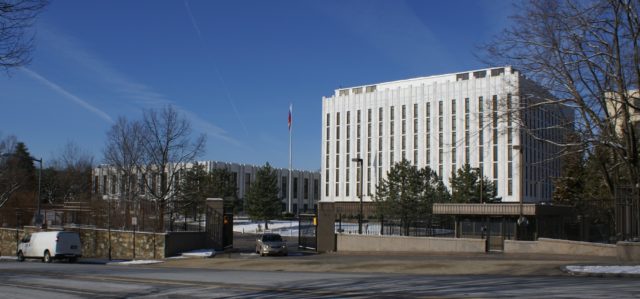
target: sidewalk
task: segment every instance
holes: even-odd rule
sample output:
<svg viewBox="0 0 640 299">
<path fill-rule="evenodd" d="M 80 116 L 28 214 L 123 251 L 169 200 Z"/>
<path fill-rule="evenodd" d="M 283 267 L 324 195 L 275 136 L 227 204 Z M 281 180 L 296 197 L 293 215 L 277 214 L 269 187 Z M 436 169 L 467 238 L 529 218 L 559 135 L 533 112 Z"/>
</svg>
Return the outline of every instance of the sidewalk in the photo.
<svg viewBox="0 0 640 299">
<path fill-rule="evenodd" d="M 225 254 L 209 259 L 185 259 L 165 260 L 163 264 L 152 265 L 156 267 L 207 268 L 226 270 L 282 271 L 299 272 L 328 272 L 373 273 L 420 274 L 431 275 L 567 275 L 566 265 L 620 265 L 615 258 L 607 258 L 572 256 L 520 254 L 516 255 L 498 253 L 480 254 L 434 254 L 424 255 L 406 254 L 384 255 L 377 253 L 361 253 L 355 254 L 330 253 L 326 254 L 283 257 L 269 257 L 263 258 L 256 256 L 236 254 Z"/>
</svg>

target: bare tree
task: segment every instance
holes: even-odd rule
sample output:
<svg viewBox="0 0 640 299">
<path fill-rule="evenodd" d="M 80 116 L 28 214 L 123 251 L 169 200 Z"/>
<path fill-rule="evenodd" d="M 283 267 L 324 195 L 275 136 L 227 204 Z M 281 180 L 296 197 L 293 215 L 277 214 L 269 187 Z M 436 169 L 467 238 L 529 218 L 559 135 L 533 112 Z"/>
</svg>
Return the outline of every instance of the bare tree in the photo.
<svg viewBox="0 0 640 299">
<path fill-rule="evenodd" d="M 25 65 L 30 62 L 30 55 L 33 48 L 33 35 L 28 32 L 38 14 L 39 14 L 48 3 L 48 0 L 0 0 L 0 68 L 6 70 L 11 68 Z"/>
<path fill-rule="evenodd" d="M 146 182 L 149 196 L 155 200 L 157 207 L 158 221 L 157 228 L 160 232 L 164 230 L 164 217 L 168 207 L 172 211 L 171 202 L 176 197 L 179 180 L 178 175 L 187 167 L 187 163 L 192 162 L 203 153 L 206 142 L 206 135 L 201 135 L 192 141 L 192 131 L 190 122 L 172 106 L 167 106 L 161 109 L 144 111 L 142 125 L 143 129 L 142 142 L 144 153 L 140 169 L 152 178 Z"/>
<path fill-rule="evenodd" d="M 20 189 L 24 181 L 13 172 L 13 168 L 9 160 L 9 155 L 13 155 L 18 142 L 16 137 L 14 135 L 10 135 L 0 139 L 0 207 L 2 207 L 6 201 L 10 198 L 13 193 Z"/>
<path fill-rule="evenodd" d="M 517 107 L 521 112 L 535 108 L 543 113 L 559 106 L 573 110 L 575 119 L 572 125 L 579 138 L 565 139 L 550 138 L 544 131 L 554 128 L 537 128 L 526 132 L 539 141 L 563 147 L 566 155 L 573 149 L 583 150 L 584 154 L 593 156 L 596 150 L 606 150 L 610 154 L 604 159 L 600 159 L 601 173 L 607 183 L 610 193 L 615 194 L 616 186 L 623 184 L 631 186 L 637 195 L 640 188 L 640 152 L 638 146 L 638 114 L 640 110 L 639 88 L 640 84 L 640 20 L 639 16 L 640 2 L 636 0 L 599 0 L 591 1 L 551 0 L 531 0 L 520 4 L 513 19 L 513 25 L 485 47 L 492 63 L 511 64 L 528 76 L 528 88 L 544 87 L 548 92 L 528 92 L 526 88 L 518 95 L 524 104 Z M 527 113 L 513 113 L 514 117 Z M 633 211 L 637 218 L 640 211 Z M 518 120 L 526 123 L 526 118 Z"/>
<path fill-rule="evenodd" d="M 143 162 L 144 149 L 142 145 L 143 135 L 143 128 L 141 123 L 137 121 L 130 121 L 123 117 L 120 117 L 107 133 L 107 139 L 103 160 L 109 167 L 110 176 L 115 177 L 119 179 L 120 193 L 120 204 L 124 210 L 125 214 L 125 219 L 130 219 L 131 205 L 139 200 L 139 196 L 146 188 L 146 177 L 144 172 L 139 170 Z"/>
<path fill-rule="evenodd" d="M 86 201 L 90 199 L 92 182 L 91 181 L 91 174 L 93 166 L 93 157 L 90 153 L 84 152 L 75 142 L 68 142 L 58 156 L 53 158 L 50 164 L 51 166 L 44 171 L 43 176 L 42 190 L 43 196 L 49 203 L 76 201 Z"/>
</svg>

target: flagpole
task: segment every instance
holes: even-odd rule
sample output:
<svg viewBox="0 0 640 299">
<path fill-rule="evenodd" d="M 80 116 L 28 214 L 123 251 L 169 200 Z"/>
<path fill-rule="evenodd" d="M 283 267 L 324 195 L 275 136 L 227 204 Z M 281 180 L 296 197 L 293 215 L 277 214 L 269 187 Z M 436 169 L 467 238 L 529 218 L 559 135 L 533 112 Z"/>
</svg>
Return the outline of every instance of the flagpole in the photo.
<svg viewBox="0 0 640 299">
<path fill-rule="evenodd" d="M 292 213 L 292 180 L 292 114 L 292 104 L 290 104 L 289 115 L 289 163 L 288 190 L 288 213 Z"/>
</svg>

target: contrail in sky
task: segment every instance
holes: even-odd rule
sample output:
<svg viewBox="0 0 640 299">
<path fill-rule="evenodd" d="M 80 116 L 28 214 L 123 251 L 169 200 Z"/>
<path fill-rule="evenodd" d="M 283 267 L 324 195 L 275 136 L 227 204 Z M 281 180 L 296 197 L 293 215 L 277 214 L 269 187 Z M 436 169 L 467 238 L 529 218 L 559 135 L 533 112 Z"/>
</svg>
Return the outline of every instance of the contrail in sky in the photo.
<svg viewBox="0 0 640 299">
<path fill-rule="evenodd" d="M 105 120 L 110 123 L 114 123 L 114 121 L 108 114 L 84 100 L 66 90 L 57 84 L 47 79 L 36 72 L 25 67 L 22 67 L 21 70 L 28 75 L 33 78 L 39 81 L 50 88 L 62 95 L 73 102 L 79 105 L 85 109 L 97 115 L 101 118 Z"/>
<path fill-rule="evenodd" d="M 233 110 L 238 121 L 241 125 L 244 131 L 246 136 L 249 136 L 248 131 L 244 122 L 241 118 L 232 96 L 228 88 L 227 89 L 227 84 L 217 66 L 215 60 L 211 59 L 215 73 L 222 84 L 228 100 Z M 202 45 L 204 46 L 204 40 L 199 27 L 197 21 L 193 15 L 187 0 L 184 0 L 185 7 L 188 15 Z"/>
</svg>

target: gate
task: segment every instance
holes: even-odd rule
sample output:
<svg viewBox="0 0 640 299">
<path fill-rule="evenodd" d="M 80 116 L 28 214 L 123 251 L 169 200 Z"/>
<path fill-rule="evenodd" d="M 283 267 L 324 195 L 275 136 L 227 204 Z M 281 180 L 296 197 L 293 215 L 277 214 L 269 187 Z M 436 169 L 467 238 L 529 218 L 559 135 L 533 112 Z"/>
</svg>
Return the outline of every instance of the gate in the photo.
<svg viewBox="0 0 640 299">
<path fill-rule="evenodd" d="M 207 236 L 207 243 L 212 246 L 217 250 L 231 248 L 233 247 L 233 213 L 224 213 L 219 209 L 208 206 L 206 212 L 206 224 L 205 229 Z"/>
<path fill-rule="evenodd" d="M 298 244 L 299 248 L 315 250 L 317 249 L 317 214 L 299 214 L 299 229 Z"/>
</svg>

